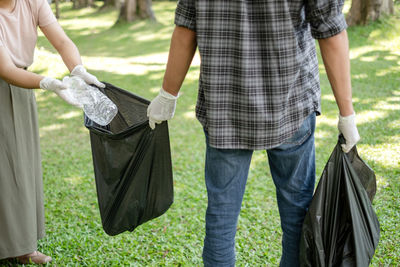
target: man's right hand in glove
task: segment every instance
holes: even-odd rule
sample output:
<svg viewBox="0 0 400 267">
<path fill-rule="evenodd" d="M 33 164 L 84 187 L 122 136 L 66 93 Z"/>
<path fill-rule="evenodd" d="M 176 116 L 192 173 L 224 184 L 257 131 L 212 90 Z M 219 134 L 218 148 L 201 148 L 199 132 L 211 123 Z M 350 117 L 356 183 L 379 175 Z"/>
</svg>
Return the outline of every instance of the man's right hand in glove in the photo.
<svg viewBox="0 0 400 267">
<path fill-rule="evenodd" d="M 40 88 L 46 90 L 51 91 L 55 93 L 61 98 L 69 104 L 73 105 L 80 108 L 83 106 L 75 100 L 65 89 L 67 89 L 67 87 L 60 81 L 56 79 L 49 77 L 44 77 L 40 82 Z"/>
<path fill-rule="evenodd" d="M 147 110 L 147 115 L 149 118 L 149 125 L 151 129 L 155 129 L 155 123 L 159 124 L 164 121 L 171 119 L 174 115 L 176 104 L 178 97 L 171 94 L 167 92 L 162 88 L 161 88 L 158 96 L 152 100 Z"/>
</svg>

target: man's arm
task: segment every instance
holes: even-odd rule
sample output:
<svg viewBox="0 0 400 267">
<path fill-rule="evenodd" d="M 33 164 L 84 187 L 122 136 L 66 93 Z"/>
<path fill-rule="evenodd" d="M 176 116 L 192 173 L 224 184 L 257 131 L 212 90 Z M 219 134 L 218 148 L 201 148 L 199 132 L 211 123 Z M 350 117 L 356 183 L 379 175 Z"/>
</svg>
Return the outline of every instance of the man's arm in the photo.
<svg viewBox="0 0 400 267">
<path fill-rule="evenodd" d="M 331 37 L 324 39 L 320 39 L 318 40 L 327 75 L 331 85 L 341 116 L 347 116 L 354 113 L 352 102 L 352 94 L 350 72 L 350 66 L 348 42 L 347 32 L 345 30 L 340 33 Z"/>
<path fill-rule="evenodd" d="M 353 108 L 350 69 L 349 50 L 347 32 L 344 30 L 338 34 L 328 38 L 323 39 L 319 39 L 319 44 L 326 71 L 340 112 L 339 116 L 338 129 L 343 135 L 346 141 L 346 144 L 342 144 L 342 148 L 345 153 L 349 152 L 354 145 L 358 142 L 360 138 L 355 120 L 355 113 Z"/>
<path fill-rule="evenodd" d="M 172 36 L 168 60 L 165 74 L 162 87 L 167 92 L 174 96 L 178 95 L 178 93 L 184 80 L 188 70 L 190 66 L 195 53 L 197 45 L 195 32 L 184 27 L 177 26 L 174 31 Z"/>
<path fill-rule="evenodd" d="M 197 47 L 196 36 L 195 32 L 184 27 L 176 26 L 172 36 L 170 50 L 162 87 L 158 96 L 152 100 L 148 108 L 147 113 L 149 120 L 149 125 L 154 130 L 156 122 L 158 124 L 163 121 L 171 119 L 174 114 L 179 91 L 190 66 Z"/>
</svg>

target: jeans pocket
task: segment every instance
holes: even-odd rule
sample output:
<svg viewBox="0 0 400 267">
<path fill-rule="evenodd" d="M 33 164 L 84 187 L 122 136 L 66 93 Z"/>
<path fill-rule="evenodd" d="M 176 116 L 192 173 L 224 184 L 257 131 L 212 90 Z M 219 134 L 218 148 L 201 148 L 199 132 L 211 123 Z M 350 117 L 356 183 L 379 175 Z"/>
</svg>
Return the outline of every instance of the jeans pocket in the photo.
<svg viewBox="0 0 400 267">
<path fill-rule="evenodd" d="M 281 145 L 285 146 L 296 146 L 300 145 L 307 140 L 312 133 L 313 133 L 315 125 L 315 113 L 312 113 L 305 119 L 300 127 L 293 135 L 293 136 L 286 141 Z"/>
</svg>

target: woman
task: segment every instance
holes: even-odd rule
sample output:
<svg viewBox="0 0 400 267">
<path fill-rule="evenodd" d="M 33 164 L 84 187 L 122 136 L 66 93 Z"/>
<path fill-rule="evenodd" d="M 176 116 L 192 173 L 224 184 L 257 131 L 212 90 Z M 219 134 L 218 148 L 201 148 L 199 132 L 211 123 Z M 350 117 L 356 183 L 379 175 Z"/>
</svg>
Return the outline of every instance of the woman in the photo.
<svg viewBox="0 0 400 267">
<path fill-rule="evenodd" d="M 45 255 L 37 251 L 37 240 L 44 236 L 44 213 L 42 179 L 38 127 L 35 97 L 32 88 L 41 88 L 55 93 L 70 104 L 78 105 L 62 91 L 66 88 L 61 81 L 32 73 L 26 70 L 32 63 L 34 50 L 37 39 L 37 26 L 60 54 L 71 75 L 79 76 L 89 84 L 94 84 L 103 87 L 96 77 L 86 72 L 82 64 L 79 52 L 75 45 L 66 35 L 56 20 L 46 0 L 0 0 L 0 259 L 15 258 L 21 263 L 31 262 L 41 264 L 51 261 L 51 257 Z"/>
</svg>

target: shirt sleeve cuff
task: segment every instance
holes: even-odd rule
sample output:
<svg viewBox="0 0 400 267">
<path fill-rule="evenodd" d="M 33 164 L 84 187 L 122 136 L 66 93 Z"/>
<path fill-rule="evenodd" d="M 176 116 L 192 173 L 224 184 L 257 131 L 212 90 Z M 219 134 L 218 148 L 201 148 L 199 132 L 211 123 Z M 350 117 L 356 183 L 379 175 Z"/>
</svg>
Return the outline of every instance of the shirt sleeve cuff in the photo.
<svg viewBox="0 0 400 267">
<path fill-rule="evenodd" d="M 192 8 L 185 6 L 180 0 L 179 2 L 175 12 L 175 25 L 184 27 L 194 31 L 196 31 L 196 23 L 195 10 Z"/>
<path fill-rule="evenodd" d="M 43 27 L 45 27 L 50 25 L 58 21 L 55 19 L 54 20 L 50 20 L 42 23 L 38 26 Z"/>
<path fill-rule="evenodd" d="M 343 14 L 341 13 L 333 17 L 330 17 L 327 19 L 312 22 L 311 25 L 311 33 L 314 39 L 322 39 L 331 37 L 338 34 L 347 28 L 347 24 Z"/>
</svg>

